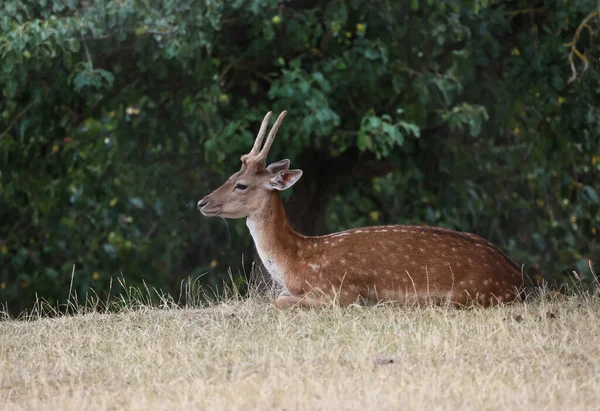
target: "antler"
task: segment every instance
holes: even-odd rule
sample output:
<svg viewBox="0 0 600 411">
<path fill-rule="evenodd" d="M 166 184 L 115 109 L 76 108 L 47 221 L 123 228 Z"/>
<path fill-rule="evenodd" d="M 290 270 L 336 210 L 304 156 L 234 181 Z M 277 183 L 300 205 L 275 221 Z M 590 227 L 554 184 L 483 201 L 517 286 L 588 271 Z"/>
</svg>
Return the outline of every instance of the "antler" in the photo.
<svg viewBox="0 0 600 411">
<path fill-rule="evenodd" d="M 261 147 L 272 112 L 270 111 L 266 114 L 263 120 L 253 147 L 252 150 L 241 158 L 243 163 L 247 163 L 262 164 L 266 163 L 266 158 L 269 152 L 277 132 L 283 120 L 287 114 L 285 110 L 281 112 L 269 133 L 266 141 L 261 150 Z"/>
<path fill-rule="evenodd" d="M 269 111 L 265 116 L 263 120 L 255 141 L 254 145 L 251 151 L 246 155 L 249 157 L 253 157 L 259 154 L 260 150 L 269 121 L 273 111 Z"/>
</svg>

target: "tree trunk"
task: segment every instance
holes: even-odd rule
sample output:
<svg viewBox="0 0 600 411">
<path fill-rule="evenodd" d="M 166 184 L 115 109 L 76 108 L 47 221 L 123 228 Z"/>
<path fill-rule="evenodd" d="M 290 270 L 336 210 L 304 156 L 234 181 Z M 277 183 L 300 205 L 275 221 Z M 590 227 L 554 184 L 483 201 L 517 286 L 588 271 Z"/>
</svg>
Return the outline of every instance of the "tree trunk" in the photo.
<svg viewBox="0 0 600 411">
<path fill-rule="evenodd" d="M 356 152 L 349 152 L 340 157 L 332 158 L 326 153 L 311 150 L 307 150 L 300 156 L 297 167 L 303 170 L 303 177 L 294 185 L 292 198 L 285 204 L 286 215 L 291 226 L 297 231 L 305 235 L 322 235 L 327 233 L 326 224 L 326 211 L 329 204 L 351 177 L 353 165 L 359 160 Z"/>
</svg>

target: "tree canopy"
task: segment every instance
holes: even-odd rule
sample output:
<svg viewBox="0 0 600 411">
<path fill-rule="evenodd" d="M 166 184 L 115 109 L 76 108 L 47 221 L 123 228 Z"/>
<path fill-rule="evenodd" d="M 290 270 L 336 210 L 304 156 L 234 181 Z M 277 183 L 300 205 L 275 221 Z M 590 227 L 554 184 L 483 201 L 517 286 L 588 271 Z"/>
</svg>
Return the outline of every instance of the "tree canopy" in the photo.
<svg viewBox="0 0 600 411">
<path fill-rule="evenodd" d="M 192 277 L 214 287 L 229 277 L 228 266 L 235 281 L 244 276 L 252 258 L 250 237 L 243 221 L 214 221 L 201 218 L 194 204 L 239 168 L 239 157 L 250 148 L 261 119 L 268 110 L 290 112 L 272 148 L 271 160 L 288 159 L 305 173 L 285 205 L 291 224 L 305 234 L 318 234 L 367 224 L 400 223 L 437 225 L 477 233 L 504 249 L 515 261 L 547 279 L 561 279 L 574 270 L 592 280 L 587 261 L 600 260 L 600 51 L 595 34 L 600 27 L 597 1 L 401 0 L 248 0 L 224 1 L 164 0 L 4 0 L 0 12 L 0 300 L 16 311 L 31 305 L 36 294 L 51 302 L 67 298 L 74 263 L 73 289 L 82 296 L 88 292 L 107 293 L 111 277 L 123 276 L 129 284 L 142 284 L 177 293 L 182 279 Z"/>
</svg>

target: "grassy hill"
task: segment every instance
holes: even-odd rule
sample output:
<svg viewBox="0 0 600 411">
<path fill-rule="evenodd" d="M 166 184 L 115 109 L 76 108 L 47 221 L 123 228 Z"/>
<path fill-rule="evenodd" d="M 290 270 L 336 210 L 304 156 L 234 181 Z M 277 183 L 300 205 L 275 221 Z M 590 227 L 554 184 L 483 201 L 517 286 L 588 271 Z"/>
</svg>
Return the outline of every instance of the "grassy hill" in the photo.
<svg viewBox="0 0 600 411">
<path fill-rule="evenodd" d="M 336 308 L 313 311 L 277 311 L 266 298 L 234 299 L 207 307 L 155 309 L 140 303 L 122 307 L 118 313 L 85 313 L 69 316 L 0 321 L 0 408 L 7 410 L 34 409 L 286 409 L 504 409 L 593 409 L 600 403 L 600 298 L 588 297 L 541 298 L 533 302 L 489 309 L 401 308 L 387 306 Z"/>
</svg>

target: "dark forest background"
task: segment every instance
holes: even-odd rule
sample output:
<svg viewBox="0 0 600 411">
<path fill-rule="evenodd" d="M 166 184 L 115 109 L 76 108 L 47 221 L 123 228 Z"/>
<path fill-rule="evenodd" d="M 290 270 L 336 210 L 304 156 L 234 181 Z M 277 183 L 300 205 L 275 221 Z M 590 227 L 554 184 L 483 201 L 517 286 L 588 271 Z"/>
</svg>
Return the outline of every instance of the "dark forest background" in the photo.
<svg viewBox="0 0 600 411">
<path fill-rule="evenodd" d="M 94 0 L 3 0 L 0 10 L 0 300 L 14 313 L 31 306 L 37 295 L 53 304 L 67 299 L 74 264 L 73 290 L 83 299 L 92 289 L 101 296 L 107 293 L 111 278 L 123 277 L 129 285 L 147 285 L 176 295 L 187 278 L 215 288 L 229 279 L 228 268 L 237 284 L 250 273 L 252 242 L 244 222 L 202 218 L 195 203 L 240 167 L 239 156 L 249 150 L 265 112 L 290 110 L 271 152 L 270 161 L 288 158 L 305 173 L 285 203 L 291 224 L 304 234 L 320 234 L 358 226 L 389 223 L 431 224 L 477 233 L 500 247 L 538 281 L 568 281 L 573 271 L 593 282 L 588 261 L 600 262 L 600 3 L 592 0 L 447 0 L 349 0 L 327 1 L 305 0 Z"/>
</svg>

